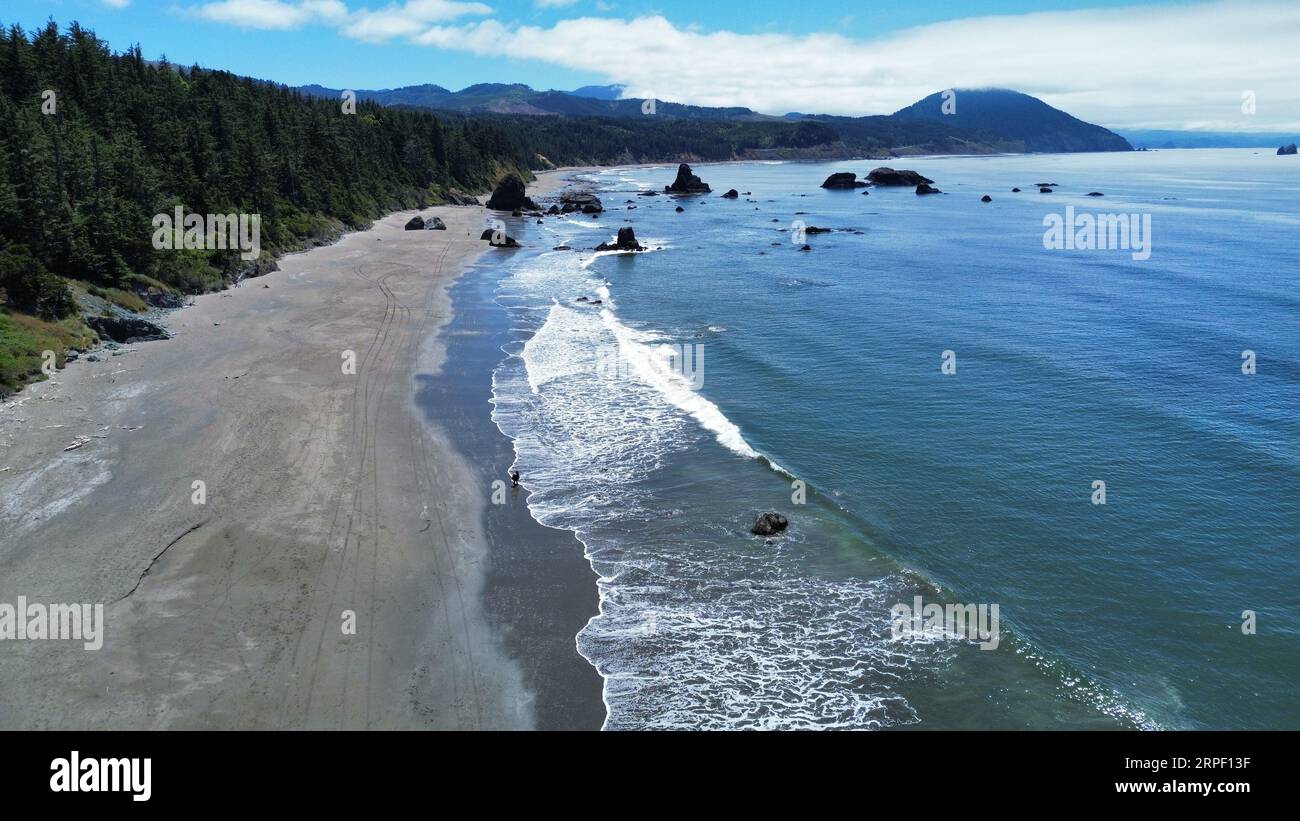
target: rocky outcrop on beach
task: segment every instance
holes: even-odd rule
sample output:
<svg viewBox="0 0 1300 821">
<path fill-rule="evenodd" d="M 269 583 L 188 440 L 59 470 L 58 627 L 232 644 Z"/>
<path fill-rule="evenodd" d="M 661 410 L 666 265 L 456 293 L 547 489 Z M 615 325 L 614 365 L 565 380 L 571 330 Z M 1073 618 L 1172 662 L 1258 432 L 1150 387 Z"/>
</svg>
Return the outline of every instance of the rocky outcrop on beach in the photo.
<svg viewBox="0 0 1300 821">
<path fill-rule="evenodd" d="M 766 537 L 775 535 L 787 529 L 789 523 L 787 518 L 780 514 L 773 512 L 767 512 L 760 515 L 751 529 L 752 534 Z"/>
<path fill-rule="evenodd" d="M 665 193 L 686 194 L 711 193 L 712 188 L 692 172 L 691 166 L 683 162 L 679 167 L 676 178 L 672 184 L 665 186 Z"/>
<path fill-rule="evenodd" d="M 832 174 L 819 186 L 824 189 L 832 189 L 836 190 L 851 189 L 868 186 L 867 182 L 857 180 L 856 174 L 851 172 L 838 172 Z"/>
<path fill-rule="evenodd" d="M 539 210 L 536 204 L 526 196 L 525 182 L 516 174 L 510 173 L 500 180 L 487 203 L 486 207 L 493 210 L 512 211 L 527 209 L 533 211 Z"/>
<path fill-rule="evenodd" d="M 463 193 L 456 189 L 450 189 L 444 194 L 444 198 L 449 205 L 458 206 L 480 206 L 481 204 L 477 198 Z"/>
<path fill-rule="evenodd" d="M 915 192 L 917 195 L 938 194 L 942 193 L 942 191 L 926 183 L 922 183 L 917 186 Z"/>
<path fill-rule="evenodd" d="M 623 227 L 618 229 L 616 240 L 613 244 L 606 242 L 596 247 L 595 251 L 641 251 L 645 249 L 640 245 L 635 236 L 633 228 L 629 227 Z"/>
<path fill-rule="evenodd" d="M 879 167 L 872 170 L 867 176 L 868 183 L 878 186 L 916 186 L 933 183 L 934 181 L 921 175 L 913 170 L 897 170 L 887 167 Z"/>
<path fill-rule="evenodd" d="M 1292 144 L 1281 146 L 1277 151 L 1277 155 L 1297 155 L 1297 145 L 1293 142 Z"/>
<path fill-rule="evenodd" d="M 414 230 L 423 230 L 425 227 L 425 222 L 422 217 L 417 215 L 409 220 L 405 225 L 405 230 L 409 231 Z"/>
<path fill-rule="evenodd" d="M 445 230 L 448 228 L 441 218 L 435 216 L 425 221 L 425 230 Z"/>
<path fill-rule="evenodd" d="M 167 332 L 161 327 L 141 318 L 124 316 L 95 316 L 86 318 L 86 324 L 101 337 L 120 343 L 130 343 L 144 341 L 160 340 L 169 338 Z"/>
<path fill-rule="evenodd" d="M 565 213 L 580 212 L 586 214 L 598 214 L 604 210 L 602 201 L 595 195 L 589 192 L 564 192 L 560 198 L 559 213 Z"/>
<path fill-rule="evenodd" d="M 488 241 L 491 246 L 496 247 L 515 248 L 520 247 L 518 242 L 514 238 L 510 237 L 503 232 L 489 228 L 484 230 L 480 236 L 481 240 Z"/>
</svg>

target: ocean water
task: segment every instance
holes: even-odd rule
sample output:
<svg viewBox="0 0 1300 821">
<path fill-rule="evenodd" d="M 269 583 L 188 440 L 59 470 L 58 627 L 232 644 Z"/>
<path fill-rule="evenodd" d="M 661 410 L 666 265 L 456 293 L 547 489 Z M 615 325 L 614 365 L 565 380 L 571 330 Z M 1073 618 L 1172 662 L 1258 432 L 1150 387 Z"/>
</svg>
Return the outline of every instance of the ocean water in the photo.
<svg viewBox="0 0 1300 821">
<path fill-rule="evenodd" d="M 608 728 L 1300 728 L 1300 164 L 1254 149 L 895 160 L 932 178 L 945 195 L 918 197 L 910 189 L 820 190 L 832 171 L 866 172 L 880 162 L 722 164 L 695 169 L 716 190 L 703 197 L 637 196 L 671 182 L 675 167 L 613 168 L 584 176 L 607 206 L 604 215 L 506 221 L 531 248 L 502 256 L 497 297 L 514 330 L 493 377 L 494 421 L 511 438 L 537 520 L 576 531 L 600 580 L 601 611 L 575 639 L 604 678 Z M 1126 212 L 1150 219 L 1150 252 L 1044 248 L 1045 216 Z M 999 606 L 998 647 L 940 630 L 895 638 L 891 607 L 923 601 Z M 548 250 L 557 244 L 589 250 L 626 224 L 651 251 L 630 255 Z M 756 515 L 769 509 L 790 517 L 788 533 L 769 541 L 748 534 Z M 797 223 L 835 230 L 800 238 Z M 1243 374 L 1243 351 L 1254 351 L 1256 373 Z M 1095 482 L 1105 482 L 1105 504 L 1095 504 Z M 1036 182 L 1059 183 L 1053 194 L 1039 194 Z"/>
</svg>

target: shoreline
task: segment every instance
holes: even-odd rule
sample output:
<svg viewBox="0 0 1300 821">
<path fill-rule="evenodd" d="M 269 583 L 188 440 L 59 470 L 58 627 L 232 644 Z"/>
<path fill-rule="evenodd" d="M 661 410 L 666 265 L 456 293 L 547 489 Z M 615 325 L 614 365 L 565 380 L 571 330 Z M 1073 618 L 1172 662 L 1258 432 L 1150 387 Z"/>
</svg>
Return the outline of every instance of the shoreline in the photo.
<svg viewBox="0 0 1300 821">
<path fill-rule="evenodd" d="M 411 401 L 392 402 L 402 390 L 414 394 L 414 372 L 440 368 L 445 353 L 427 343 L 452 321 L 449 288 L 487 248 L 477 237 L 486 209 L 440 206 L 391 214 L 331 245 L 284 256 L 278 270 L 232 289 L 200 297 L 165 319 L 174 336 L 165 345 L 137 344 L 27 387 L 0 414 L 0 567 L 0 601 L 103 602 L 107 635 L 102 651 L 86 653 L 79 642 L 0 642 L 0 677 L 29 684 L 0 694 L 0 728 L 525 728 L 532 725 L 520 672 L 487 621 L 480 598 L 486 540 L 479 522 L 460 513 L 482 502 L 462 455 L 422 424 Z M 405 232 L 402 225 L 415 213 L 442 216 L 449 230 Z M 537 190 L 560 181 L 554 172 L 538 176 Z M 339 366 L 349 352 L 355 357 L 355 375 Z"/>
</svg>

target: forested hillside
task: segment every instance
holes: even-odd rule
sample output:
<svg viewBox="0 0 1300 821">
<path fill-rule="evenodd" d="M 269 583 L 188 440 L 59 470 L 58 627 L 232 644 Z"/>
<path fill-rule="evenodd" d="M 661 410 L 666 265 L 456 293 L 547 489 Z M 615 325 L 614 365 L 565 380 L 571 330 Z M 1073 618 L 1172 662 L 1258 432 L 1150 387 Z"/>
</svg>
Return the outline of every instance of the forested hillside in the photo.
<svg viewBox="0 0 1300 821">
<path fill-rule="evenodd" d="M 148 63 L 138 47 L 118 55 L 76 23 L 63 32 L 53 23 L 32 34 L 11 26 L 0 41 L 0 286 L 4 308 L 0 316 L 0 388 L 14 385 L 39 366 L 39 350 L 85 336 L 75 297 L 91 293 L 123 306 L 142 307 L 139 294 L 171 290 L 197 292 L 218 287 L 272 255 L 368 222 L 388 211 L 435 201 L 448 189 L 484 190 L 507 170 L 527 170 L 529 156 L 496 124 L 465 120 L 449 124 L 429 112 L 358 103 L 353 114 L 344 113 L 339 102 L 312 98 L 290 89 L 221 72 Z M 263 260 L 244 261 L 236 250 L 156 251 L 152 243 L 154 214 L 172 213 L 177 205 L 189 213 L 260 213 Z"/>
</svg>

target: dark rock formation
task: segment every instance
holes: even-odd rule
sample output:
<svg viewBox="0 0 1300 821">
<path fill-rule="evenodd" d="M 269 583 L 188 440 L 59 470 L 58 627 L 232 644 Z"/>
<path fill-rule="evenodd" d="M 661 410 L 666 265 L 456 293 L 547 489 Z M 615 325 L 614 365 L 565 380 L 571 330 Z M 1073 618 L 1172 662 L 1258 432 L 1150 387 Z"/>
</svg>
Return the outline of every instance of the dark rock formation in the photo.
<svg viewBox="0 0 1300 821">
<path fill-rule="evenodd" d="M 984 195 L 981 199 L 981 202 L 986 203 L 992 202 L 992 198 L 988 195 Z"/>
<path fill-rule="evenodd" d="M 802 252 L 810 252 L 813 248 L 808 244 L 804 244 L 799 250 Z M 773 243 L 778 245 L 780 243 Z"/>
<path fill-rule="evenodd" d="M 918 195 L 935 194 L 943 193 L 938 189 L 933 187 L 926 183 L 922 183 L 917 186 L 915 193 Z"/>
<path fill-rule="evenodd" d="M 493 210 L 508 211 L 514 211 L 524 209 L 537 210 L 537 206 L 526 196 L 525 184 L 517 174 L 511 173 L 505 176 L 497 185 L 487 203 L 486 207 Z"/>
<path fill-rule="evenodd" d="M 1039 189 L 1041 193 L 1053 193 L 1053 188 L 1049 186 L 1043 186 Z"/>
<path fill-rule="evenodd" d="M 684 208 L 678 205 L 675 209 L 676 212 L 681 213 L 679 212 L 684 212 Z"/>
<path fill-rule="evenodd" d="M 867 179 L 871 184 L 879 186 L 917 186 L 923 184 L 933 183 L 934 181 L 911 170 L 897 170 L 887 167 L 878 167 L 868 174 Z"/>
<path fill-rule="evenodd" d="M 607 242 L 597 246 L 596 251 L 640 251 L 645 249 L 637 242 L 633 228 L 629 227 L 623 227 L 618 229 L 616 242 L 612 243 Z"/>
<path fill-rule="evenodd" d="M 1013 187 L 1012 191 L 1013 193 L 1017 193 L 1021 192 L 1021 189 L 1017 187 Z"/>
<path fill-rule="evenodd" d="M 775 535 L 787 529 L 789 523 L 787 518 L 780 514 L 772 512 L 767 512 L 758 517 L 751 529 L 752 534 L 766 537 Z"/>
<path fill-rule="evenodd" d="M 1297 155 L 1297 145 L 1293 143 L 1288 145 L 1282 146 L 1277 150 L 1277 155 Z"/>
<path fill-rule="evenodd" d="M 820 188 L 829 189 L 853 189 L 861 187 L 865 187 L 868 183 L 864 181 L 858 181 L 855 173 L 849 172 L 839 172 L 831 174 L 822 184 Z"/>
<path fill-rule="evenodd" d="M 451 189 L 446 192 L 445 197 L 448 204 L 455 206 L 480 206 L 481 204 L 476 197 L 469 196 L 455 189 Z"/>
<path fill-rule="evenodd" d="M 673 183 L 665 187 L 665 193 L 686 194 L 711 193 L 711 189 L 709 185 L 703 182 L 699 177 L 693 174 L 689 164 L 681 163 L 679 167 L 676 178 Z"/>
<path fill-rule="evenodd" d="M 503 232 L 499 232 L 490 228 L 484 230 L 480 236 L 481 240 L 487 241 L 494 247 L 502 247 L 513 248 L 520 247 L 518 243 L 515 239 L 510 237 Z"/>
<path fill-rule="evenodd" d="M 446 230 L 447 226 L 439 217 L 435 216 L 425 222 L 425 226 L 426 230 Z"/>
<path fill-rule="evenodd" d="M 553 246 L 553 250 L 558 251 L 564 251 L 571 250 L 570 246 L 561 244 L 554 247 Z"/>
<path fill-rule="evenodd" d="M 810 226 L 804 229 L 804 233 L 808 235 L 813 235 L 826 233 L 830 233 L 833 229 L 814 226 Z"/>
<path fill-rule="evenodd" d="M 423 230 L 425 227 L 425 222 L 423 218 L 417 215 L 409 220 L 405 225 L 405 230 Z"/>
<path fill-rule="evenodd" d="M 1095 191 L 1087 193 L 1087 196 L 1094 197 L 1101 197 L 1105 195 L 1102 192 Z"/>
<path fill-rule="evenodd" d="M 739 194 L 734 188 L 729 190 L 721 196 L 723 198 L 738 199 Z"/>
<path fill-rule="evenodd" d="M 589 192 L 566 192 L 561 195 L 560 213 L 580 212 L 586 214 L 598 214 L 604 210 L 603 205 L 599 198 Z"/>
<path fill-rule="evenodd" d="M 86 318 L 86 324 L 90 327 L 102 338 L 106 338 L 119 343 L 130 343 L 166 339 L 170 337 L 163 328 L 145 320 L 135 317 L 107 316 L 96 316 Z"/>
</svg>

